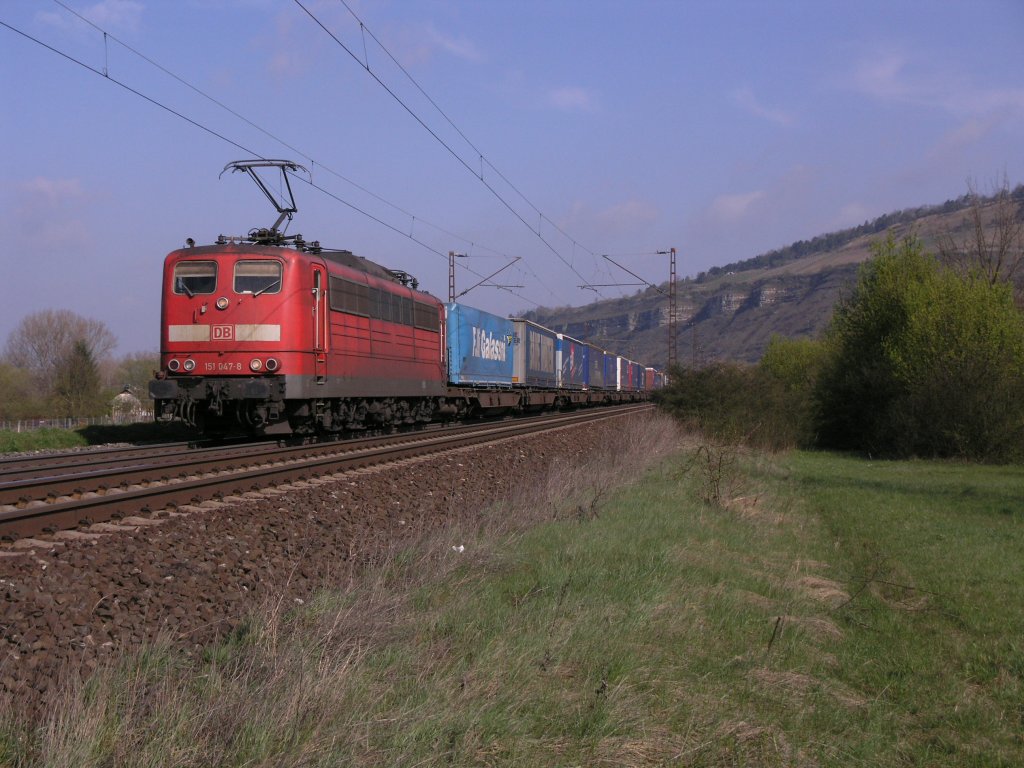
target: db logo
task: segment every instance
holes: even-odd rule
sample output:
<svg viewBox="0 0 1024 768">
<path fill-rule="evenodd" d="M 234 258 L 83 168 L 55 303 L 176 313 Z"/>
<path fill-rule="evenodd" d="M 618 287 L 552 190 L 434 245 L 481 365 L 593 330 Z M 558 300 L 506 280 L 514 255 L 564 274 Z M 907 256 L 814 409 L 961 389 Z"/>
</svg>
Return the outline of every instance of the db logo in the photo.
<svg viewBox="0 0 1024 768">
<path fill-rule="evenodd" d="M 212 325 L 212 338 L 215 340 L 233 340 L 233 325 Z"/>
</svg>

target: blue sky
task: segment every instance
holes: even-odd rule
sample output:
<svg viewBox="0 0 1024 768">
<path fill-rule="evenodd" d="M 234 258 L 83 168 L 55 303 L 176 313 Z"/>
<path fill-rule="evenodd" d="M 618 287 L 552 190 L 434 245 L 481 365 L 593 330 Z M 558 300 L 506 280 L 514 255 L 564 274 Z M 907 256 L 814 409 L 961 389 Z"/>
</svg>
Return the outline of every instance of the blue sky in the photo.
<svg viewBox="0 0 1024 768">
<path fill-rule="evenodd" d="M 1018 0 L 954 2 L 605 2 L 601 0 L 302 0 L 302 5 L 353 52 L 351 56 L 296 3 L 283 0 L 60 0 L 96 26 L 92 27 L 52 0 L 5 0 L 0 21 L 110 76 L 106 79 L 0 25 L 0 75 L 4 84 L 0 177 L 0 342 L 28 312 L 61 307 L 105 321 L 120 341 L 118 353 L 157 349 L 162 257 L 191 237 L 201 244 L 273 223 L 276 215 L 252 183 L 237 173 L 217 177 L 227 162 L 255 154 L 299 161 L 333 197 L 297 181 L 298 214 L 288 230 L 415 274 L 428 291 L 447 297 L 447 251 L 464 252 L 456 282 L 459 291 L 518 256 L 522 259 L 495 280 L 523 288 L 472 290 L 463 301 L 502 314 L 632 293 L 636 287 L 580 289 L 580 285 L 634 281 L 600 256 L 608 254 L 653 283 L 667 279 L 668 261 L 655 251 L 677 247 L 680 276 L 751 256 L 901 208 L 941 202 L 965 193 L 970 179 L 984 192 L 1005 175 L 1013 186 L 1024 181 L 1024 4 Z M 200 128 L 114 83 L 114 79 L 205 127 Z"/>
</svg>

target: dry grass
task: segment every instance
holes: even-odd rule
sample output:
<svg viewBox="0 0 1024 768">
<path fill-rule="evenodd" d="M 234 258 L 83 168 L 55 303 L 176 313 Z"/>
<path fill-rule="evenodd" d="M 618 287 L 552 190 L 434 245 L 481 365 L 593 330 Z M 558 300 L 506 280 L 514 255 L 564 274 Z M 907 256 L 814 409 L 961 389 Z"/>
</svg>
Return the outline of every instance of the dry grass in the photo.
<svg viewBox="0 0 1024 768">
<path fill-rule="evenodd" d="M 922 577 L 920 561 L 899 562 L 849 535 L 843 540 L 785 495 L 786 472 L 753 456 L 740 457 L 735 485 L 723 504 L 700 500 L 703 484 L 697 473 L 681 471 L 693 457 L 671 453 L 681 440 L 669 421 L 621 433 L 645 437 L 550 467 L 550 475 L 488 511 L 470 510 L 451 526 L 382 553 L 343 588 L 299 606 L 277 603 L 201 663 L 158 651 L 75 690 L 21 764 L 100 765 L 619 766 L 1013 765 L 1024 750 L 1019 738 L 1021 676 L 1014 636 L 996 640 L 950 611 L 951 599 Z M 1003 536 L 978 539 L 1009 541 L 1016 517 L 991 516 Z M 986 644 L 985 655 L 971 654 L 969 674 L 956 667 L 961 655 Z M 908 602 L 921 593 L 931 600 L 919 611 Z M 857 508 L 856 499 L 842 498 L 835 510 Z M 1001 590 L 1019 589 L 1018 580 L 1007 578 Z M 945 578 L 945 548 L 935 569 Z M 814 488 L 833 489 L 831 474 Z M 844 526 L 861 522 L 836 512 Z M 739 495 L 758 503 L 728 503 Z M 915 589 L 914 577 L 934 591 Z"/>
<path fill-rule="evenodd" d="M 97 672 L 87 684 L 66 680 L 60 705 L 39 728 L 7 743 L 7 754 L 14 764 L 75 768 L 106 766 L 312 765 L 334 753 L 357 754 L 363 765 L 393 765 L 394 751 L 379 752 L 374 745 L 378 731 L 427 716 L 426 704 L 392 713 L 390 722 L 373 714 L 393 692 L 394 681 L 376 676 L 374 669 L 392 648 L 415 649 L 414 686 L 457 664 L 449 644 L 435 636 L 425 637 L 414 604 L 425 587 L 440 585 L 443 594 L 471 591 L 480 574 L 499 568 L 503 552 L 534 526 L 556 519 L 585 520 L 598 516 L 600 503 L 619 487 L 637 480 L 647 469 L 676 449 L 681 439 L 671 419 L 656 417 L 622 424 L 622 439 L 600 451 L 553 462 L 546 478 L 527 485 L 513 483 L 515 467 L 509 468 L 510 497 L 488 510 L 464 510 L 453 524 L 377 553 L 359 573 L 350 572 L 343 590 L 323 593 L 304 606 L 273 599 L 224 645 L 209 651 L 205 660 L 191 661 L 164 643 Z M 459 697 L 486 700 L 500 694 L 496 680 L 468 674 L 459 679 Z M 482 740 L 475 748 L 484 763 L 490 747 Z M 459 553 L 451 548 L 456 542 L 465 548 Z"/>
<path fill-rule="evenodd" d="M 816 576 L 803 576 L 796 580 L 796 587 L 812 600 L 824 603 L 833 607 L 837 607 L 849 601 L 851 595 L 836 581 Z"/>
</svg>

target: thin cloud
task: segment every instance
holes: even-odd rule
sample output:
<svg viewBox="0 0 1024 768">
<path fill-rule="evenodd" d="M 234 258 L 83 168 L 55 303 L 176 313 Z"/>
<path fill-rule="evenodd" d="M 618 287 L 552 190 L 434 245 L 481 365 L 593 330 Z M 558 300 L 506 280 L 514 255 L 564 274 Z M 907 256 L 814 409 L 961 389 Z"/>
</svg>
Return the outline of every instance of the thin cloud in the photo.
<svg viewBox="0 0 1024 768">
<path fill-rule="evenodd" d="M 908 58 L 903 54 L 894 52 L 862 60 L 856 65 L 851 78 L 851 83 L 854 89 L 873 98 L 883 100 L 907 100 L 910 96 L 910 88 L 902 75 Z"/>
<path fill-rule="evenodd" d="M 979 87 L 954 73 L 926 70 L 903 51 L 889 51 L 862 60 L 855 65 L 849 83 L 853 89 L 873 99 L 940 109 L 960 118 L 969 118 L 991 113 L 1013 114 L 1024 118 L 1024 88 L 1002 87 Z"/>
<path fill-rule="evenodd" d="M 872 212 L 866 205 L 860 202 L 855 201 L 846 204 L 841 207 L 837 215 L 833 220 L 832 225 L 832 229 L 857 226 L 867 221 L 872 218 Z"/>
<path fill-rule="evenodd" d="M 403 24 L 386 28 L 380 36 L 391 53 L 406 67 L 423 66 L 440 55 L 448 56 L 469 62 L 479 62 L 485 58 L 483 52 L 471 39 L 453 35 L 439 29 L 432 23 Z M 376 55 L 385 56 L 382 50 Z"/>
<path fill-rule="evenodd" d="M 145 6 L 136 0 L 103 0 L 88 7 L 75 9 L 79 15 L 101 28 L 111 32 L 138 32 Z M 63 32 L 91 29 L 72 14 L 60 9 L 51 11 L 40 11 L 35 14 L 36 22 Z"/>
<path fill-rule="evenodd" d="M 607 229 L 618 232 L 627 232 L 652 223 L 658 219 L 659 210 L 653 203 L 641 200 L 630 200 L 610 207 L 599 213 L 597 218 Z"/>
<path fill-rule="evenodd" d="M 599 211 L 592 210 L 584 203 L 578 201 L 572 205 L 569 214 L 560 222 L 560 226 L 570 231 L 583 231 L 591 233 L 602 238 L 639 233 L 647 230 L 649 226 L 660 218 L 660 209 L 650 201 L 634 199 L 617 203 Z"/>
<path fill-rule="evenodd" d="M 14 238 L 32 242 L 37 247 L 65 246 L 69 244 L 86 242 L 89 235 L 87 210 L 92 202 L 78 178 L 49 178 L 40 176 L 17 184 L 18 202 L 14 218 L 15 224 Z"/>
<path fill-rule="evenodd" d="M 469 61 L 480 61 L 483 57 L 478 47 L 469 39 L 462 37 L 458 38 L 447 35 L 439 31 L 431 24 L 427 24 L 424 31 L 429 41 L 436 48 L 458 58 Z"/>
<path fill-rule="evenodd" d="M 989 135 L 1008 124 L 1024 122 L 1024 88 L 975 86 L 970 79 L 955 72 L 943 71 L 937 66 L 930 67 L 901 50 L 890 50 L 861 60 L 854 68 L 846 85 L 871 99 L 913 107 L 938 110 L 956 121 L 956 126 L 944 134 L 927 152 L 929 162 L 947 162 L 965 149 L 983 142 Z"/>
<path fill-rule="evenodd" d="M 64 201 L 82 197 L 83 191 L 80 179 L 54 179 L 43 177 L 37 177 L 19 184 L 25 200 L 41 201 L 52 206 Z"/>
<path fill-rule="evenodd" d="M 714 199 L 709 207 L 709 215 L 720 222 L 729 223 L 734 223 L 747 216 L 755 205 L 766 197 L 766 193 L 761 190 L 751 192 L 723 195 Z"/>
<path fill-rule="evenodd" d="M 596 110 L 596 100 L 593 94 L 585 88 L 579 87 L 561 87 L 549 91 L 547 95 L 547 104 L 563 111 L 580 111 L 591 112 Z"/>
<path fill-rule="evenodd" d="M 769 107 L 761 103 L 749 88 L 744 87 L 736 90 L 731 94 L 733 102 L 746 111 L 755 116 L 776 124 L 787 126 L 795 122 L 794 116 L 790 113 L 783 110 Z"/>
<path fill-rule="evenodd" d="M 265 58 L 264 70 L 275 79 L 280 81 L 292 79 L 309 72 L 319 50 L 326 44 L 323 37 L 317 36 L 312 44 L 304 37 L 304 32 L 297 27 L 297 16 L 282 11 L 275 16 L 273 24 L 273 35 L 265 38 L 258 38 L 250 42 L 250 48 Z M 222 70 L 218 75 L 223 77 L 226 73 Z"/>
<path fill-rule="evenodd" d="M 83 15 L 101 27 L 131 31 L 137 30 L 141 19 L 144 8 L 143 4 L 134 0 L 104 0 L 84 10 Z"/>
<path fill-rule="evenodd" d="M 303 56 L 292 51 L 280 50 L 271 54 L 266 66 L 269 73 L 278 78 L 285 78 L 298 75 L 304 72 L 307 67 L 307 59 Z"/>
<path fill-rule="evenodd" d="M 943 136 L 932 150 L 933 155 L 944 156 L 980 141 L 993 131 L 1003 121 L 994 116 L 987 119 L 983 118 L 970 118 L 963 122 L 954 129 Z"/>
</svg>

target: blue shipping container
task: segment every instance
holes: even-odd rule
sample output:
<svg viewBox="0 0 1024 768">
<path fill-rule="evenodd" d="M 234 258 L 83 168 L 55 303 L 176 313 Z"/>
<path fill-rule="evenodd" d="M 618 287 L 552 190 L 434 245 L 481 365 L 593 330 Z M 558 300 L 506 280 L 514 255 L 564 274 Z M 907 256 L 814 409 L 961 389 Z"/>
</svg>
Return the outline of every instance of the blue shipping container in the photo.
<svg viewBox="0 0 1024 768">
<path fill-rule="evenodd" d="M 558 371 L 558 386 L 564 389 L 581 390 L 586 388 L 588 379 L 589 346 L 571 337 L 561 334 L 556 334 L 557 339 L 556 350 L 556 363 Z"/>
<path fill-rule="evenodd" d="M 515 333 L 512 321 L 465 305 L 450 303 L 446 305 L 449 378 L 453 384 L 466 384 L 510 386 L 513 382 L 513 369 L 514 363 L 513 344 Z"/>
<path fill-rule="evenodd" d="M 605 352 L 604 357 L 605 364 L 604 367 L 605 374 L 604 376 L 605 388 L 611 390 L 618 390 L 618 357 L 611 353 Z"/>
<path fill-rule="evenodd" d="M 635 390 L 635 372 L 636 364 L 623 357 L 619 356 L 617 359 L 618 381 L 618 390 L 626 392 Z"/>
<path fill-rule="evenodd" d="M 604 361 L 605 355 L 604 351 L 592 345 L 588 345 L 588 371 L 586 381 L 588 387 L 594 389 L 603 389 L 605 386 L 605 365 Z"/>
<path fill-rule="evenodd" d="M 513 323 L 515 331 L 514 373 L 512 382 L 522 385 L 550 388 L 556 388 L 558 384 L 558 373 L 556 365 L 556 333 L 527 320 L 515 319 Z"/>
</svg>

